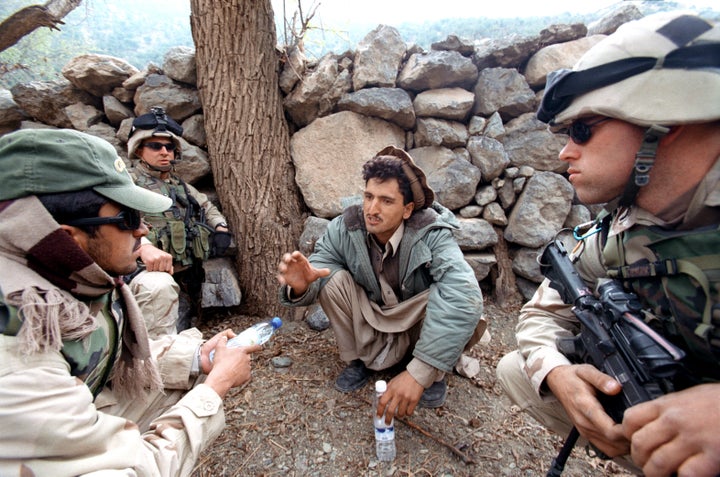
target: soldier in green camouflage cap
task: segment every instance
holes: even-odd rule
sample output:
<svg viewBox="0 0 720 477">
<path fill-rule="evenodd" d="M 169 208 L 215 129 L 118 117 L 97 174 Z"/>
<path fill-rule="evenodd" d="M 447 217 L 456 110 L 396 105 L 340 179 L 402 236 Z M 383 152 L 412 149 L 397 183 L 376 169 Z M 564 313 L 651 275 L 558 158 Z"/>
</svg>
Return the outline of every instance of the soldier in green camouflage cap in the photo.
<svg viewBox="0 0 720 477">
<path fill-rule="evenodd" d="M 523 307 L 516 331 L 518 350 L 504 357 L 496 367 L 499 380 L 510 399 L 551 430 L 565 436 L 574 425 L 582 439 L 634 471 L 649 476 L 687 475 L 720 476 L 720 435 L 716 431 L 720 398 L 720 230 L 720 27 L 698 17 L 678 12 L 657 14 L 624 25 L 588 51 L 571 70 L 551 72 L 537 117 L 570 138 L 558 157 L 568 165 L 567 174 L 581 201 L 590 204 L 606 204 L 604 213 L 588 228 L 574 230 L 579 241 L 574 253 L 577 271 L 592 290 L 603 279 L 614 278 L 640 298 L 648 325 L 685 352 L 682 372 L 674 379 L 674 392 L 626 409 L 622 422 L 616 422 L 606 413 L 597 396 L 620 394 L 621 384 L 589 364 L 574 364 L 558 350 L 556 339 L 576 335 L 580 326 L 571 309 L 545 279 L 532 299 Z"/>
<path fill-rule="evenodd" d="M 224 425 L 222 399 L 229 389 L 250 380 L 250 355 L 260 348 L 228 349 L 225 344 L 235 334 L 229 329 L 204 342 L 196 329 L 150 342 L 140 309 L 121 276 L 134 271 L 141 238 L 149 232 L 139 213 L 158 213 L 170 207 L 170 199 L 136 186 L 112 145 L 101 139 L 75 130 L 22 130 L 0 137 L 0 356 L 0 476 L 41 475 L 189 475 L 201 450 L 220 433 Z M 208 357 L 213 348 L 216 354 L 212 365 Z"/>
</svg>

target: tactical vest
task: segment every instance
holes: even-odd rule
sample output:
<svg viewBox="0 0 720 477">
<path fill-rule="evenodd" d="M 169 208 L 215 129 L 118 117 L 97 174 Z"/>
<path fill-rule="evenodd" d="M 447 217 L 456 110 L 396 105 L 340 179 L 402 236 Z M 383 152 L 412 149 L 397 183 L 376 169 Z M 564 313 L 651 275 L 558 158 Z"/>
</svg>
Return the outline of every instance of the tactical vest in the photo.
<svg viewBox="0 0 720 477">
<path fill-rule="evenodd" d="M 607 239 L 603 251 L 609 277 L 621 280 L 626 288 L 637 294 L 651 313 L 647 313 L 646 320 L 666 337 L 687 352 L 686 367 L 700 381 L 716 381 L 720 379 L 720 226 L 714 225 L 703 228 L 685 231 L 671 231 L 657 226 L 649 227 L 634 227 L 622 233 Z M 637 250 L 640 246 L 652 252 L 654 260 L 641 259 L 632 263 L 627 262 L 626 253 L 631 247 Z"/>
<path fill-rule="evenodd" d="M 119 301 L 110 302 L 110 293 L 102 298 L 91 303 L 87 303 L 91 308 L 102 307 L 97 315 L 105 319 L 98 320 L 98 328 L 81 340 L 73 340 L 63 341 L 63 345 L 60 351 L 70 367 L 70 374 L 84 382 L 95 398 L 103 389 L 108 380 L 121 348 L 121 331 L 124 325 L 124 317 Z M 17 308 L 4 302 L 4 298 L 0 293 L 0 332 L 9 336 L 17 336 L 22 326 L 22 320 L 18 317 Z"/>
<path fill-rule="evenodd" d="M 167 182 L 144 174 L 138 174 L 135 181 L 137 185 L 169 197 L 173 200 L 173 204 L 168 210 L 158 213 L 145 213 L 144 218 L 152 227 L 147 236 L 150 241 L 159 248 L 172 255 L 174 262 L 178 262 L 183 266 L 191 266 L 194 259 L 205 260 L 210 256 L 210 237 L 212 230 L 205 222 L 204 211 L 197 201 L 189 192 L 184 182 L 180 180 L 176 183 Z"/>
</svg>

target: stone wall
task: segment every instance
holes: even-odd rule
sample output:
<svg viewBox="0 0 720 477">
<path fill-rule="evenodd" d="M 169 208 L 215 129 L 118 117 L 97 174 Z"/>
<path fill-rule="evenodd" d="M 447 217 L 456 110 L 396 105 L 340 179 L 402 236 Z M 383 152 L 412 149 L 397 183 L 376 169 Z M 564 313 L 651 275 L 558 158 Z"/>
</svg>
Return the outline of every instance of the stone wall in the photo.
<svg viewBox="0 0 720 477">
<path fill-rule="evenodd" d="M 527 298 L 542 279 L 535 258 L 539 250 L 562 229 L 591 220 L 591 210 L 573 202 L 573 190 L 563 174 L 567 166 L 556 158 L 566 139 L 551 133 L 534 116 L 548 71 L 571 66 L 584 52 L 624 22 L 641 16 L 631 4 L 591 25 L 552 25 L 533 37 L 509 37 L 502 40 L 463 41 L 452 34 L 426 51 L 405 43 L 396 29 L 381 25 L 366 35 L 353 53 L 330 54 L 312 63 L 297 48 L 280 60 L 280 87 L 283 92 L 286 116 L 291 127 L 291 152 L 296 171 L 296 181 L 311 212 L 299 241 L 299 250 L 309 252 L 328 221 L 341 212 L 344 198 L 362 193 L 361 165 L 388 144 L 406 149 L 426 172 L 439 202 L 459 215 L 461 227 L 455 234 L 479 281 L 489 289 L 498 261 L 496 250 L 507 250 L 519 291 Z M 177 171 L 188 183 L 211 185 L 202 110 L 197 90 L 194 50 L 182 46 L 167 51 L 162 66 L 150 65 L 141 71 L 121 59 L 97 55 L 77 56 L 63 70 L 63 80 L 18 84 L 9 91 L 0 89 L 0 135 L 19 128 L 46 127 L 75 128 L 107 139 L 125 159 L 127 137 L 132 119 L 160 105 L 183 126 L 185 142 Z"/>
</svg>

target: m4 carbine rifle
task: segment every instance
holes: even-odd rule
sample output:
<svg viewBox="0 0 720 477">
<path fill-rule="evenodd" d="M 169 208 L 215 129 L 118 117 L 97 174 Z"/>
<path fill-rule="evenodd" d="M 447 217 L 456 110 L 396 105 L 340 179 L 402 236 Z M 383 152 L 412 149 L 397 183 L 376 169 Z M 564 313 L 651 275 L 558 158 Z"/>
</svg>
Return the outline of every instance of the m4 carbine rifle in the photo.
<svg viewBox="0 0 720 477">
<path fill-rule="evenodd" d="M 641 305 L 635 294 L 626 292 L 616 279 L 600 279 L 597 298 L 580 277 L 568 255 L 565 247 L 561 241 L 555 240 L 547 246 L 541 257 L 540 266 L 543 275 L 550 280 L 550 286 L 558 291 L 564 302 L 573 306 L 572 310 L 580 323 L 580 333 L 572 338 L 559 338 L 557 342 L 558 349 L 572 362 L 590 364 L 618 381 L 622 386 L 622 391 L 614 396 L 599 394 L 598 398 L 606 411 L 617 423 L 621 422 L 625 409 L 673 391 L 672 379 L 681 367 L 681 361 L 686 354 L 648 326 L 640 317 Z M 547 474 L 548 477 L 556 477 L 560 475 L 579 435 L 577 429 L 573 428 Z"/>
</svg>

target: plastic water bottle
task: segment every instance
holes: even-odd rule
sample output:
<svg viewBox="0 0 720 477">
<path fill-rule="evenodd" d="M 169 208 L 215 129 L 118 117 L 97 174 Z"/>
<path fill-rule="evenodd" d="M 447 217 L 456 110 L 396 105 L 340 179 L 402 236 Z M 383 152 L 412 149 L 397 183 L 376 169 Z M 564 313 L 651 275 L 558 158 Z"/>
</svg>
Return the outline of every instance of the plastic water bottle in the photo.
<svg viewBox="0 0 720 477">
<path fill-rule="evenodd" d="M 268 322 L 263 322 L 257 323 L 246 329 L 235 337 L 227 341 L 227 348 L 234 348 L 255 345 L 261 345 L 268 341 L 273 334 L 275 330 L 282 326 L 282 321 L 279 317 L 275 317 Z M 210 352 L 209 358 L 212 363 L 214 356 L 214 350 Z"/>
<path fill-rule="evenodd" d="M 373 413 L 373 420 L 375 432 L 376 450 L 377 459 L 380 461 L 393 461 L 396 456 L 396 449 L 394 437 L 394 418 L 389 425 L 385 423 L 385 415 L 378 417 L 376 411 L 379 399 L 383 395 L 387 388 L 387 383 L 383 380 L 378 380 L 375 384 L 375 393 Z"/>
</svg>

